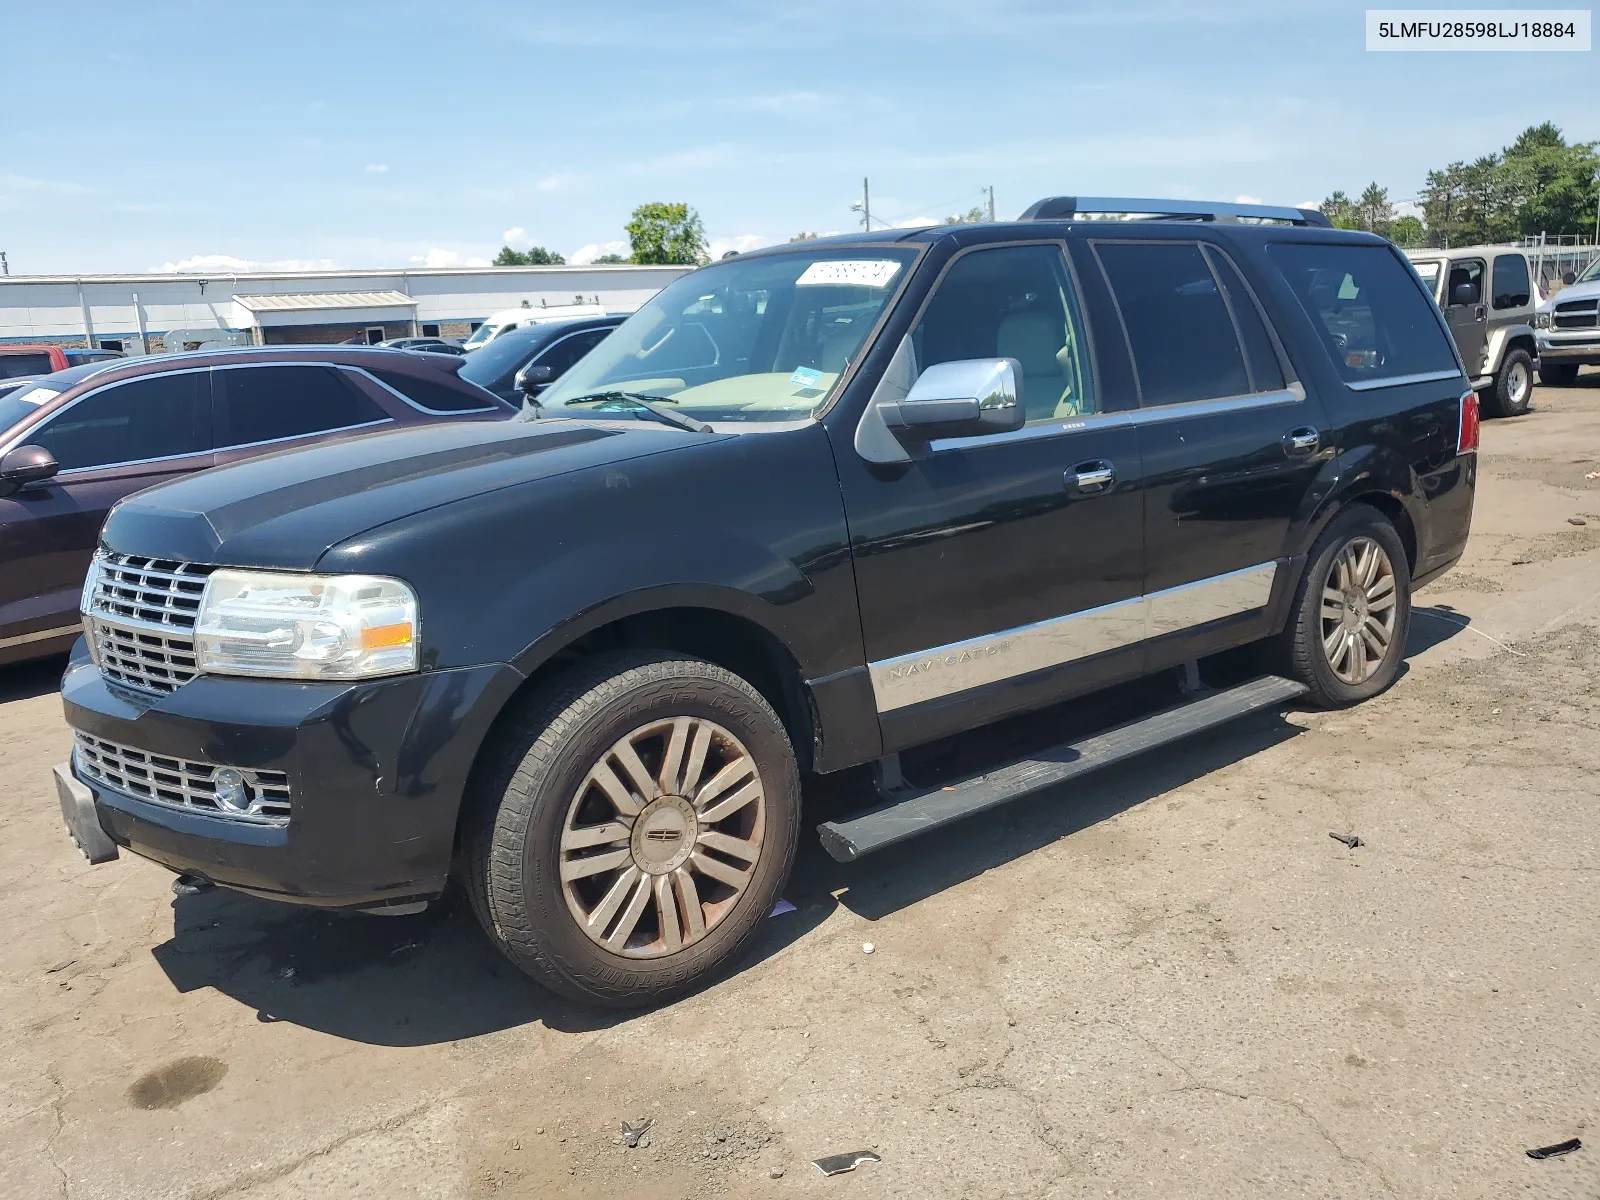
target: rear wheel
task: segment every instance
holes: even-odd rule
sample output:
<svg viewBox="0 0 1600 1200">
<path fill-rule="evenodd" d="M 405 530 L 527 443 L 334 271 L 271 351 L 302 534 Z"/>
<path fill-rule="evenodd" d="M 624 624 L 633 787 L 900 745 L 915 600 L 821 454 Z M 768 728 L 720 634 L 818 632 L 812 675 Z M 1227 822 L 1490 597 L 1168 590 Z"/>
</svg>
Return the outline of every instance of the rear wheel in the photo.
<svg viewBox="0 0 1600 1200">
<path fill-rule="evenodd" d="M 682 994 L 742 952 L 775 902 L 787 877 L 797 842 L 800 794 L 796 764 L 784 726 L 765 699 L 745 680 L 713 664 L 659 653 L 599 661 L 557 693 L 532 702 L 507 722 L 479 772 L 466 844 L 468 890 L 481 923 L 506 956 L 542 984 L 577 1000 L 617 1007 L 657 1003 Z"/>
<path fill-rule="evenodd" d="M 1557 387 L 1571 386 L 1576 380 L 1579 370 L 1579 364 L 1571 363 L 1548 363 L 1540 365 L 1539 374 L 1540 382 L 1548 386 Z"/>
<path fill-rule="evenodd" d="M 1522 415 L 1528 411 L 1532 388 L 1532 358 L 1525 349 L 1511 348 L 1504 356 L 1500 367 L 1486 398 L 1488 415 L 1496 417 L 1508 417 Z"/>
<path fill-rule="evenodd" d="M 1393 526 L 1381 513 L 1365 505 L 1354 505 L 1336 517 L 1314 547 L 1297 592 L 1289 626 L 1280 637 L 1290 673 L 1308 686 L 1313 700 L 1323 707 L 1340 707 L 1359 702 L 1387 688 L 1398 674 L 1411 613 L 1409 570 L 1404 547 Z"/>
</svg>

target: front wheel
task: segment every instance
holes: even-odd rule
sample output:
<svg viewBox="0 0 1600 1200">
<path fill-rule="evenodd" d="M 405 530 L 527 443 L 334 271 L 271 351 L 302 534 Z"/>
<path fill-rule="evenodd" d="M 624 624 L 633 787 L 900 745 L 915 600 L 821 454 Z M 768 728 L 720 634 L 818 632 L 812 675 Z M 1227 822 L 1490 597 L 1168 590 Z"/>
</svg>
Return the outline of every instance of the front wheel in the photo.
<svg viewBox="0 0 1600 1200">
<path fill-rule="evenodd" d="M 1506 417 L 1523 415 L 1528 411 L 1532 388 L 1532 358 L 1525 349 L 1513 348 L 1505 353 L 1500 369 L 1490 387 L 1485 408 L 1489 416 Z"/>
<path fill-rule="evenodd" d="M 644 654 L 596 662 L 544 702 L 533 701 L 504 725 L 476 781 L 465 845 L 468 890 L 481 923 L 505 955 L 535 979 L 571 999 L 617 1007 L 652 1004 L 683 994 L 745 950 L 787 879 L 798 837 L 800 789 L 795 757 L 783 725 L 766 700 L 747 681 L 712 663 L 665 654 Z"/>
<path fill-rule="evenodd" d="M 1365 505 L 1352 505 L 1332 521 L 1315 545 L 1297 591 L 1289 625 L 1281 637 L 1290 673 L 1308 686 L 1312 701 L 1324 707 L 1345 707 L 1386 690 L 1398 673 L 1411 615 L 1410 576 L 1404 547 L 1392 524 L 1381 513 Z"/>
<path fill-rule="evenodd" d="M 1569 387 L 1575 383 L 1579 370 L 1579 363 L 1544 363 L 1539 370 L 1539 381 L 1547 386 L 1558 387 Z"/>
</svg>

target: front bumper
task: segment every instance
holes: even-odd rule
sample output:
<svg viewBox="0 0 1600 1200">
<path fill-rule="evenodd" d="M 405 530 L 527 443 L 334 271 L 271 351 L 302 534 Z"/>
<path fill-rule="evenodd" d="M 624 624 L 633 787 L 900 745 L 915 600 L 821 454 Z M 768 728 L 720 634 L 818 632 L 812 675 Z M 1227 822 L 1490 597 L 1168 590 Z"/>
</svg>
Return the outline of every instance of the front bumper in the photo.
<svg viewBox="0 0 1600 1200">
<path fill-rule="evenodd" d="M 1600 330 L 1569 334 L 1553 334 L 1547 331 L 1539 331 L 1536 338 L 1540 361 L 1545 364 L 1577 363 L 1582 364 L 1600 363 Z"/>
<path fill-rule="evenodd" d="M 86 776 L 74 754 L 72 777 L 92 793 L 95 817 L 111 842 L 178 872 L 199 875 L 219 885 L 279 900 L 334 907 L 368 907 L 435 898 L 443 888 L 449 870 L 458 811 L 471 763 L 494 717 L 524 677 L 502 663 L 345 685 L 200 677 L 162 697 L 141 697 L 107 683 L 79 641 L 61 685 L 66 718 L 75 731 L 154 755 L 244 769 L 284 772 L 289 778 L 292 811 L 286 826 L 260 825 L 151 801 Z"/>
</svg>

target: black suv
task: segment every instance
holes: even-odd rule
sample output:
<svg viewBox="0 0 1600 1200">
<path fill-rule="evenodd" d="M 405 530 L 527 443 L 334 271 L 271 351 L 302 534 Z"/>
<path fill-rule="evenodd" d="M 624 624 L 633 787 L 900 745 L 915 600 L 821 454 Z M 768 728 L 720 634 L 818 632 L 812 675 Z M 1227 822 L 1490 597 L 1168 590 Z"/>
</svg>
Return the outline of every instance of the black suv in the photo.
<svg viewBox="0 0 1600 1200">
<path fill-rule="evenodd" d="M 882 803 L 821 827 L 824 846 L 846 860 L 1019 794 L 1294 696 L 1340 706 L 1377 694 L 1397 676 L 1413 590 L 1456 562 L 1469 535 L 1478 437 L 1477 403 L 1440 312 L 1400 253 L 1377 236 L 1330 230 L 1318 213 L 1289 209 L 1055 197 L 1011 222 L 811 240 L 723 260 L 671 283 L 513 421 L 395 431 L 256 460 L 142 492 L 109 514 L 83 620 L 160 661 L 181 640 L 194 665 L 138 679 L 96 663 L 98 637 L 79 642 L 62 684 L 75 755 L 55 773 L 68 828 L 95 861 L 122 847 L 214 883 L 281 900 L 390 913 L 418 910 L 457 872 L 489 937 L 536 980 L 588 1001 L 629 1005 L 679 994 L 746 946 L 785 885 L 801 827 L 801 776 L 875 762 Z M 918 788 L 901 777 L 899 751 L 1143 676 L 1171 671 L 1191 685 L 1176 707 L 978 776 Z M 1198 686 L 1197 660 L 1243 646 L 1278 666 L 1219 691 Z M 1095 208 L 1139 219 L 1075 219 Z"/>
</svg>

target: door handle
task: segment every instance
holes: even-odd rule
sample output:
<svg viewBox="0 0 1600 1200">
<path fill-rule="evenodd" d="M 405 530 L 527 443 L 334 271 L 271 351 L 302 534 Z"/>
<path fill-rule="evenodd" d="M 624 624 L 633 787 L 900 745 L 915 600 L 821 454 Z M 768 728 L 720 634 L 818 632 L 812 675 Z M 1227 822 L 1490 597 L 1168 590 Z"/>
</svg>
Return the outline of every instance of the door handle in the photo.
<svg viewBox="0 0 1600 1200">
<path fill-rule="evenodd" d="M 1286 454 L 1295 457 L 1310 455 L 1316 451 L 1320 444 L 1320 434 L 1317 429 L 1307 426 L 1288 431 L 1283 437 L 1283 445 Z"/>
<path fill-rule="evenodd" d="M 1116 471 L 1113 463 L 1105 460 L 1091 460 L 1078 464 L 1064 474 L 1064 487 L 1070 492 L 1083 495 L 1101 494 L 1109 490 L 1116 483 Z"/>
<path fill-rule="evenodd" d="M 1474 311 L 1474 319 L 1478 321 L 1486 321 L 1486 306 L 1479 304 Z"/>
</svg>

